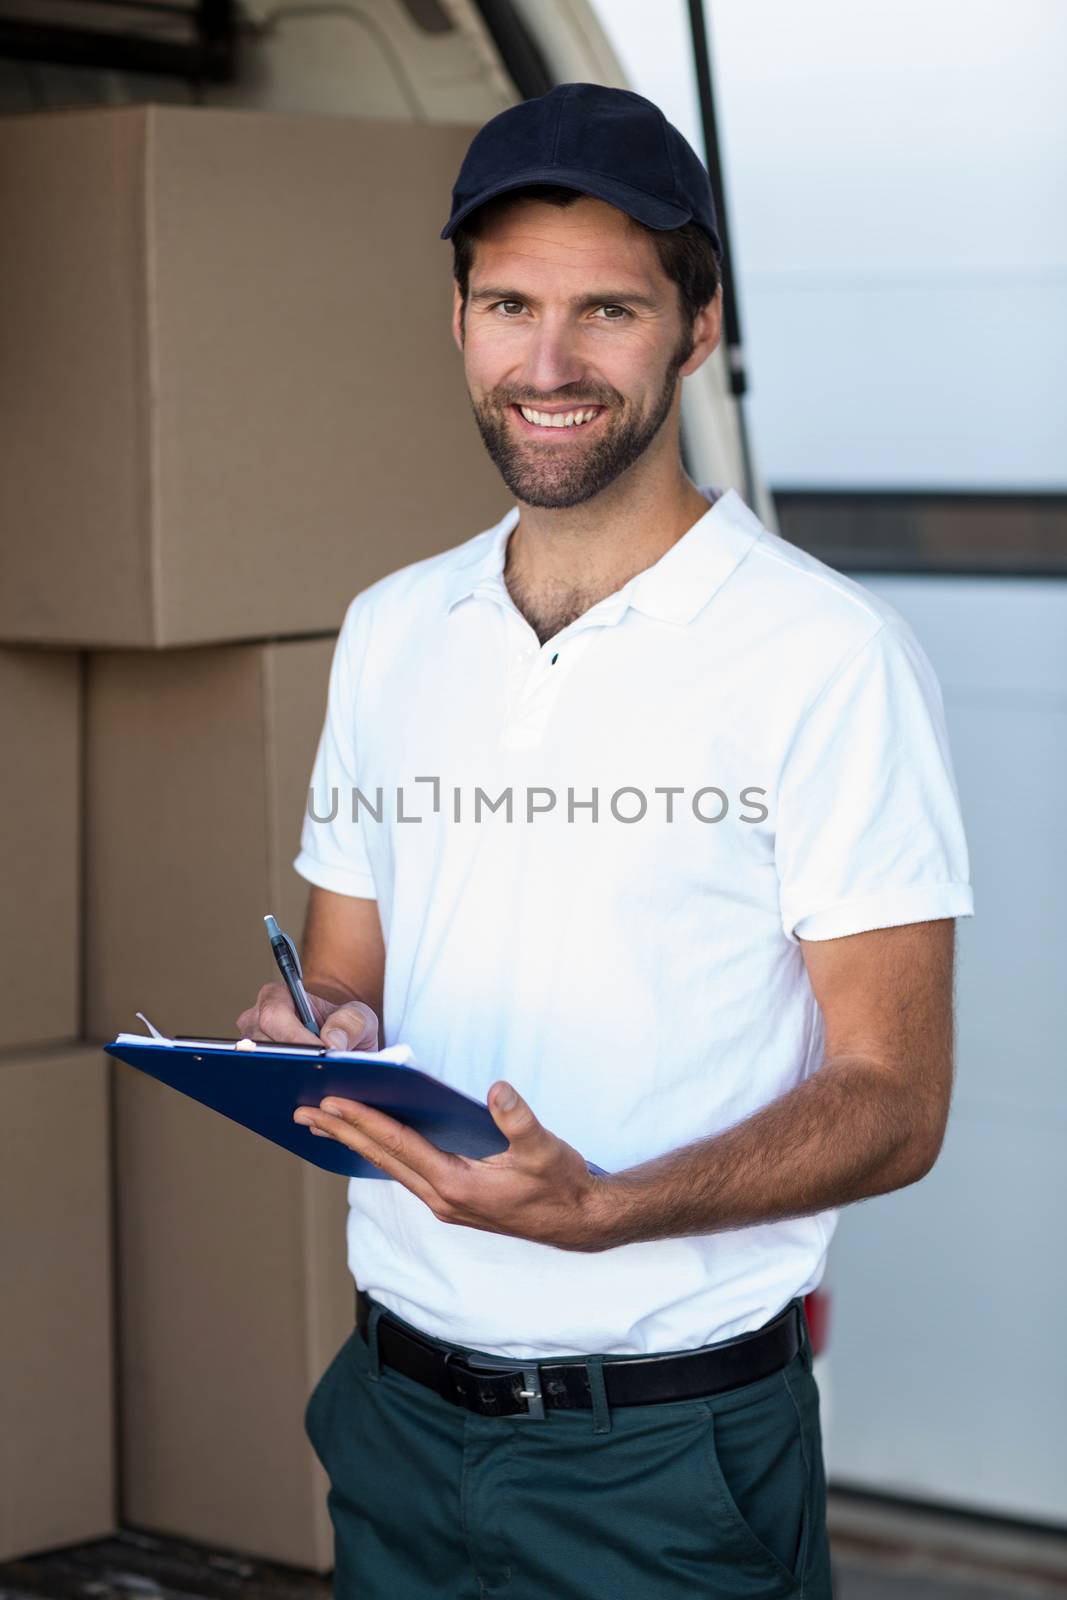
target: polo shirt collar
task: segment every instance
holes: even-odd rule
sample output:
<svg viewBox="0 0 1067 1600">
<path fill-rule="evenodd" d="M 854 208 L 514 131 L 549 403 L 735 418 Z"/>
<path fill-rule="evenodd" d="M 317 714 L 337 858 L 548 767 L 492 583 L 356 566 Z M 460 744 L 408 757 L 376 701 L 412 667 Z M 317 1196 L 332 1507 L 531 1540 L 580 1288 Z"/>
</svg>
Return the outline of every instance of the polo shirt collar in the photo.
<svg viewBox="0 0 1067 1600">
<path fill-rule="evenodd" d="M 651 566 L 633 577 L 618 591 L 595 606 L 598 621 L 617 621 L 629 606 L 661 621 L 683 626 L 693 619 L 749 551 L 765 529 L 733 488 L 726 488 L 710 506 L 707 512 Z M 516 504 L 488 534 L 486 543 L 475 540 L 467 559 L 458 562 L 446 587 L 446 607 L 449 611 L 463 599 L 482 597 L 513 604 L 503 579 L 507 542 L 520 517 L 520 509 Z M 700 491 L 709 501 L 718 491 L 702 487 Z"/>
</svg>

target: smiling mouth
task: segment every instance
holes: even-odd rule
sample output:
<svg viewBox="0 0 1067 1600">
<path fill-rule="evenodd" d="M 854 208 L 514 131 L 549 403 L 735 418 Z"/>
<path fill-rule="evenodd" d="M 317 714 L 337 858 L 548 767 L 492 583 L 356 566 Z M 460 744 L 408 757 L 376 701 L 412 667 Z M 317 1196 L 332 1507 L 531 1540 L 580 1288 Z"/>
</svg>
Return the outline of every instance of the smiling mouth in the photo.
<svg viewBox="0 0 1067 1600">
<path fill-rule="evenodd" d="M 532 433 L 544 435 L 568 432 L 573 433 L 594 423 L 606 408 L 601 406 L 578 407 L 566 410 L 544 411 L 538 408 L 514 403 L 511 408 L 517 414 L 521 421 Z"/>
</svg>

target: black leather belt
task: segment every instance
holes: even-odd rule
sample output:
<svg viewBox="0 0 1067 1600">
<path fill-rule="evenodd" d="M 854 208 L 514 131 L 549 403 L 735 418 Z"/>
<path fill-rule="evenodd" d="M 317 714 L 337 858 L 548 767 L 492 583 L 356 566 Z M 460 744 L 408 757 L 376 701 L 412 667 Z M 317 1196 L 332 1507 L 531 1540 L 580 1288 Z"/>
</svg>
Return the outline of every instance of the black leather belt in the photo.
<svg viewBox="0 0 1067 1600">
<path fill-rule="evenodd" d="M 572 1357 L 527 1362 L 521 1359 L 467 1354 L 458 1347 L 416 1332 L 383 1310 L 377 1324 L 379 1361 L 477 1415 L 543 1418 L 546 1409 L 593 1409 L 588 1362 Z M 607 1401 L 611 1407 L 685 1400 L 718 1394 L 778 1372 L 792 1360 L 801 1346 L 802 1301 L 795 1299 L 761 1329 L 691 1351 L 643 1357 L 605 1356 L 602 1369 Z M 366 1342 L 371 1301 L 357 1290 L 357 1329 Z"/>
</svg>

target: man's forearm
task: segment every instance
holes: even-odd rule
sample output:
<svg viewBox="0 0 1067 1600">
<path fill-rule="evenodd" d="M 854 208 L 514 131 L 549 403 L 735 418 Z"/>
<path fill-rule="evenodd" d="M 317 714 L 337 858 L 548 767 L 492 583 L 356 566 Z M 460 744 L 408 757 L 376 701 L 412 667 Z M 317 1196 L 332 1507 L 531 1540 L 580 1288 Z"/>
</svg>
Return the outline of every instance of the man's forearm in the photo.
<svg viewBox="0 0 1067 1600">
<path fill-rule="evenodd" d="M 590 1228 L 596 1250 L 639 1241 L 710 1233 L 810 1214 L 904 1186 L 921 1178 L 934 1162 L 942 1133 L 936 1107 L 925 1104 L 893 1073 L 865 1060 L 841 1059 L 826 1062 L 813 1076 L 735 1126 L 600 1181 L 591 1197 Z"/>
</svg>

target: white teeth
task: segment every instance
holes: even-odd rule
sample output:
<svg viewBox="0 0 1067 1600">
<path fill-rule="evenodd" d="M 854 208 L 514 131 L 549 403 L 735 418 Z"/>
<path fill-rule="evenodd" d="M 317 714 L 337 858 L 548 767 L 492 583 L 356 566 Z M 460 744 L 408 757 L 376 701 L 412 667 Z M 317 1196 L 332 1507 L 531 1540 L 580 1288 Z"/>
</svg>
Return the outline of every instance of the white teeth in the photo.
<svg viewBox="0 0 1067 1600">
<path fill-rule="evenodd" d="M 593 419 L 597 414 L 597 408 L 563 413 L 543 413 L 524 406 L 519 406 L 521 413 L 528 422 L 545 427 L 561 427 L 579 426 Z"/>
</svg>

